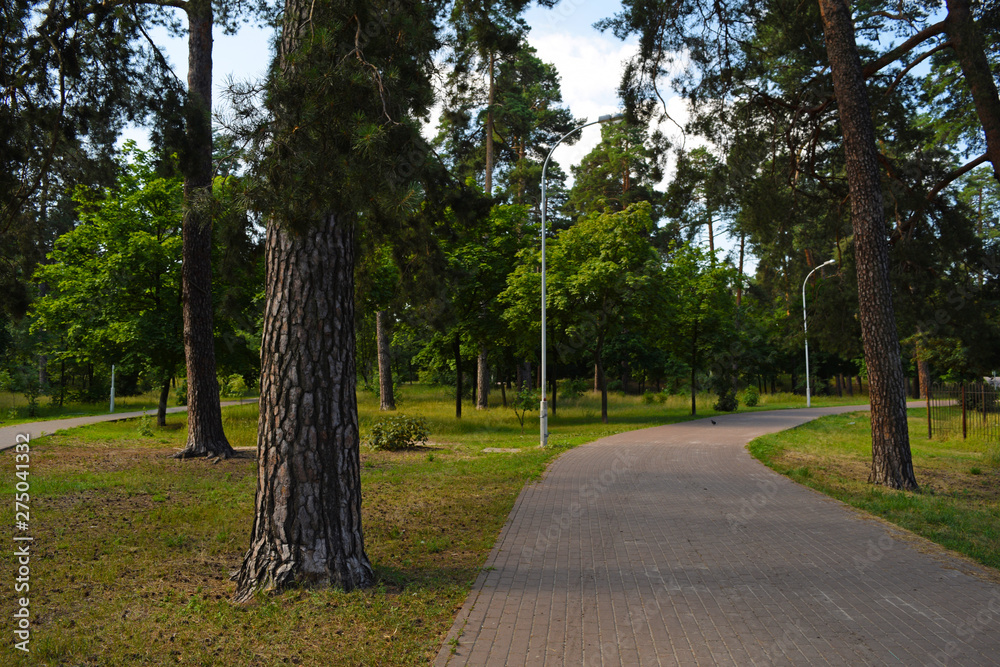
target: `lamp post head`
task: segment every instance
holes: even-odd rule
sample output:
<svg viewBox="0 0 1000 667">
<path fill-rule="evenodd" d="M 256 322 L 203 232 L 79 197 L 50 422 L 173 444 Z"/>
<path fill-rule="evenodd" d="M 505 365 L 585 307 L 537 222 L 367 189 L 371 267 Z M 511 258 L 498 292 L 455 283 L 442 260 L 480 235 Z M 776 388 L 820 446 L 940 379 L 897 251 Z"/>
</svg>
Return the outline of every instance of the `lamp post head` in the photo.
<svg viewBox="0 0 1000 667">
<path fill-rule="evenodd" d="M 831 259 L 826 262 L 820 265 L 820 267 L 831 265 L 836 263 L 836 259 Z"/>
<path fill-rule="evenodd" d="M 599 116 L 598 122 L 603 123 L 611 122 L 623 119 L 624 115 L 620 113 L 610 114 Z"/>
</svg>

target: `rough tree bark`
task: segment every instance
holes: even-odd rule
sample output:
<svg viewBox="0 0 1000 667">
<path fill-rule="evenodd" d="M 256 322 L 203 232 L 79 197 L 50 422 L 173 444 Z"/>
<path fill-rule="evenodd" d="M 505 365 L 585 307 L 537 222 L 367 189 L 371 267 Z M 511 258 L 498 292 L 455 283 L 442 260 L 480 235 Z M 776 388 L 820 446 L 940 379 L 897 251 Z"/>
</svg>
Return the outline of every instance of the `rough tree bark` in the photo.
<svg viewBox="0 0 1000 667">
<path fill-rule="evenodd" d="M 188 435 L 185 448 L 176 457 L 213 456 L 229 457 L 233 452 L 223 430 L 214 351 L 211 254 L 212 240 L 212 138 L 211 121 L 212 79 L 212 38 L 213 12 L 210 0 L 191 0 L 187 10 L 189 22 L 189 62 L 186 125 L 187 158 L 185 162 L 184 197 L 184 215 L 182 225 L 182 295 L 183 331 L 188 387 Z"/>
<path fill-rule="evenodd" d="M 487 350 L 484 344 L 480 349 L 477 359 L 477 397 L 476 410 L 483 410 L 488 408 L 488 398 L 490 386 L 490 377 L 488 363 Z"/>
<path fill-rule="evenodd" d="M 462 415 L 462 396 L 463 390 L 461 360 L 461 346 L 459 334 L 457 332 L 454 334 L 453 347 L 453 352 L 455 361 L 456 373 L 456 418 L 460 419 Z"/>
<path fill-rule="evenodd" d="M 862 66 L 857 48 L 850 10 L 845 0 L 819 0 L 828 52 L 844 141 L 856 256 L 859 310 L 865 358 L 869 376 L 872 432 L 872 464 L 869 482 L 900 489 L 917 489 L 912 463 L 907 427 L 905 381 L 891 295 L 887 230 L 885 222 L 876 141 Z"/>
<path fill-rule="evenodd" d="M 157 414 L 157 427 L 166 427 L 166 414 L 170 385 L 173 373 L 172 369 L 169 371 L 165 370 L 158 403 Z"/>
<path fill-rule="evenodd" d="M 387 312 L 379 309 L 376 313 L 376 335 L 379 381 L 380 397 L 380 411 L 390 411 L 396 409 L 394 397 L 390 351 L 390 325 Z"/>
<path fill-rule="evenodd" d="M 987 156 L 994 169 L 994 177 L 1000 182 L 1000 97 L 985 49 L 985 43 L 974 21 L 969 0 L 946 0 L 948 13 L 945 22 L 946 31 L 955 51 L 966 83 L 972 95 L 976 111 L 984 131 L 987 149 Z"/>
<path fill-rule="evenodd" d="M 338 586 L 348 590 L 371 585 L 375 577 L 364 549 L 361 516 L 359 438 L 356 396 L 354 317 L 354 258 L 353 215 L 332 213 L 308 231 L 296 233 L 269 222 L 265 247 L 266 277 L 266 305 L 261 350 L 262 367 L 258 445 L 258 486 L 251 544 L 237 577 L 237 601 L 246 601 L 258 590 L 279 590 L 297 584 Z"/>
</svg>

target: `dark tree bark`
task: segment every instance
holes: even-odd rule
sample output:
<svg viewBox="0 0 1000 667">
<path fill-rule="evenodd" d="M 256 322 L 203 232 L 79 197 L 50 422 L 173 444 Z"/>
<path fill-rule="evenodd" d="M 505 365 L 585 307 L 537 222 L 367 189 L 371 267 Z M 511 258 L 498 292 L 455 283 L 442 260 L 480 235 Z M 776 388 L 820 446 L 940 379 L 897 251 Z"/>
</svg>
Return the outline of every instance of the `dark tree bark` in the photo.
<svg viewBox="0 0 1000 667">
<path fill-rule="evenodd" d="M 488 408 L 488 398 L 490 386 L 490 377 L 486 347 L 484 344 L 480 349 L 477 359 L 477 396 L 476 409 L 482 410 Z"/>
<path fill-rule="evenodd" d="M 166 412 L 172 374 L 172 371 L 164 371 L 164 377 L 159 397 L 157 413 L 157 426 L 162 427 L 166 427 Z"/>
<path fill-rule="evenodd" d="M 380 398 L 380 410 L 385 411 L 395 410 L 390 350 L 390 325 L 386 311 L 382 310 L 376 312 L 376 334 L 379 380 Z"/>
<path fill-rule="evenodd" d="M 457 332 L 454 334 L 453 349 L 456 371 L 456 418 L 460 419 L 462 415 L 462 399 L 463 385 L 462 380 L 461 353 L 460 338 Z"/>
<path fill-rule="evenodd" d="M 987 156 L 993 167 L 995 178 L 1000 182 L 1000 97 L 986 53 L 984 40 L 973 19 L 969 0 L 946 0 L 948 12 L 945 22 L 946 31 L 956 53 L 965 81 L 971 92 L 976 111 L 984 131 L 987 149 Z"/>
<path fill-rule="evenodd" d="M 375 577 L 363 546 L 354 333 L 354 264 L 353 215 L 333 213 L 307 231 L 295 233 L 269 222 L 265 247 L 266 277 L 266 306 L 261 347 L 262 366 L 258 447 L 258 487 L 251 544 L 237 577 L 237 601 L 246 601 L 258 590 L 279 590 L 299 584 L 338 586 L 348 590 L 371 585 Z"/>
<path fill-rule="evenodd" d="M 607 382 L 602 359 L 603 345 L 603 336 L 599 336 L 595 353 L 595 381 L 599 387 L 601 394 L 601 417 L 602 423 L 608 423 L 607 394 Z"/>
<path fill-rule="evenodd" d="M 884 215 L 876 141 L 861 62 L 857 49 L 851 15 L 846 0 L 819 0 L 828 52 L 844 141 L 855 245 L 860 320 L 865 358 L 869 376 L 872 432 L 872 464 L 869 482 L 900 489 L 916 489 L 917 485 L 912 465 L 906 416 L 906 395 L 900 348 L 891 297 L 887 232 Z"/>
<path fill-rule="evenodd" d="M 210 0 L 191 0 L 187 10 L 189 22 L 189 88 L 186 115 L 186 151 L 184 189 L 184 214 L 182 226 L 182 289 L 183 331 L 188 387 L 188 435 L 185 448 L 176 457 L 213 456 L 229 457 L 233 451 L 223 431 L 214 348 L 213 325 L 211 249 L 212 245 L 212 136 L 211 121 L 212 79 L 212 38 L 213 12 Z"/>
</svg>

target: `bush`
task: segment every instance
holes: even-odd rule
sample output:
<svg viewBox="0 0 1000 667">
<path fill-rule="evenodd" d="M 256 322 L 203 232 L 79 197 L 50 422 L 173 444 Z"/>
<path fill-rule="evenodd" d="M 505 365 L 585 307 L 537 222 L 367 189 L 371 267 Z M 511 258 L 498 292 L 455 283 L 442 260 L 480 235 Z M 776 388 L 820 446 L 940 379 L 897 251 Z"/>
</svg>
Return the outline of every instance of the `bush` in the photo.
<svg viewBox="0 0 1000 667">
<path fill-rule="evenodd" d="M 179 406 L 187 405 L 188 393 L 188 387 L 186 379 L 183 379 L 176 383 L 174 391 L 175 399 Z"/>
<path fill-rule="evenodd" d="M 714 406 L 715 410 L 723 412 L 732 412 L 737 410 L 739 404 L 735 393 L 731 388 L 723 391 L 718 395 L 718 399 Z"/>
<path fill-rule="evenodd" d="M 382 417 L 375 421 L 364 443 L 378 451 L 396 451 L 413 448 L 427 442 L 429 432 L 426 421 L 423 417 L 412 417 L 400 414 Z"/>
<path fill-rule="evenodd" d="M 569 379 L 561 381 L 558 385 L 559 389 L 559 398 L 568 400 L 580 397 L 587 391 L 590 385 L 586 380 L 580 379 Z"/>
<path fill-rule="evenodd" d="M 642 402 L 645 404 L 653 404 L 657 398 L 655 393 L 650 391 L 646 391 L 642 396 Z"/>
<path fill-rule="evenodd" d="M 758 389 L 755 385 L 749 385 L 744 393 L 743 402 L 747 407 L 754 407 L 758 405 L 760 397 Z"/>
<path fill-rule="evenodd" d="M 234 374 L 224 378 L 220 378 L 219 383 L 221 396 L 225 398 L 241 398 L 247 394 L 248 388 L 242 375 Z"/>
<path fill-rule="evenodd" d="M 137 432 L 141 435 L 147 437 L 152 437 L 156 434 L 153 429 L 152 417 L 143 410 L 143 415 L 139 419 L 137 423 Z"/>
<path fill-rule="evenodd" d="M 658 392 L 655 396 L 656 402 L 662 404 L 666 402 L 671 395 L 665 390 Z"/>
</svg>

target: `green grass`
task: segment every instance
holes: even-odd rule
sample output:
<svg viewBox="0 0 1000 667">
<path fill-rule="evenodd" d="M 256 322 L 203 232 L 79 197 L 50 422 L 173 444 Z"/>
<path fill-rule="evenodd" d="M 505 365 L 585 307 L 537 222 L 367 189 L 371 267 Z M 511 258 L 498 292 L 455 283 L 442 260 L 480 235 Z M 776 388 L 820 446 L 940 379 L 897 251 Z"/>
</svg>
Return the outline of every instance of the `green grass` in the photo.
<svg viewBox="0 0 1000 667">
<path fill-rule="evenodd" d="M 397 665 L 426 664 L 435 656 L 524 483 L 538 479 L 548 462 L 568 448 L 614 433 L 689 419 L 689 396 L 677 396 L 647 405 L 640 397 L 610 396 L 610 424 L 601 424 L 598 394 L 560 402 L 550 421 L 550 448 L 538 448 L 538 412 L 529 412 L 523 436 L 512 410 L 499 407 L 499 394 L 490 410 L 478 412 L 466 401 L 461 421 L 454 418 L 454 401 L 447 387 L 403 386 L 398 412 L 426 417 L 432 433 L 427 448 L 395 453 L 362 450 L 363 517 L 367 550 L 379 582 L 372 590 L 348 594 L 331 590 L 293 590 L 277 596 L 261 596 L 250 605 L 233 605 L 230 573 L 240 565 L 252 525 L 257 466 L 252 458 L 177 461 L 170 456 L 185 444 L 185 415 L 168 415 L 168 426 L 142 437 L 136 421 L 99 423 L 33 441 L 31 456 L 31 533 L 35 538 L 31 577 L 32 651 L 19 664 L 54 665 L 152 665 L 190 663 L 207 665 L 346 664 Z M 256 445 L 257 406 L 252 404 L 223 409 L 225 430 L 234 447 L 252 448 Z M 0 491 L 0 525 L 13 525 L 13 451 L 4 453 Z M 360 392 L 360 420 L 363 434 L 378 415 L 376 396 Z M 9 600 L 8 575 L 15 568 L 11 549 L 0 550 L 4 601 Z M 786 395 L 757 409 L 800 406 L 805 399 Z M 699 396 L 699 416 L 713 416 L 714 396 Z M 518 449 L 516 454 L 483 453 L 487 446 Z"/>
<path fill-rule="evenodd" d="M 927 439 L 926 411 L 922 409 L 909 410 L 911 448 L 919 492 L 905 492 L 869 485 L 867 480 L 871 459 L 871 427 L 868 413 L 853 413 L 822 418 L 791 430 L 760 437 L 749 444 L 749 451 L 774 470 L 862 510 L 869 512 L 994 568 L 1000 568 L 1000 468 L 996 443 L 958 437 Z"/>
</svg>

